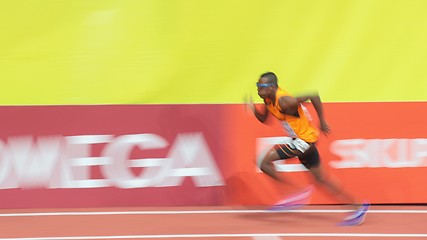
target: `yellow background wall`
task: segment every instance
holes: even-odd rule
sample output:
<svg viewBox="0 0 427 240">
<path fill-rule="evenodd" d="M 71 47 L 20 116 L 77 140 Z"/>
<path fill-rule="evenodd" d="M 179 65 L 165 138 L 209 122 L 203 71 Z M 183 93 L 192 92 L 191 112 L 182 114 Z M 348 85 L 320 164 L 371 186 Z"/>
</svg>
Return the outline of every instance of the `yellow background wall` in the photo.
<svg viewBox="0 0 427 240">
<path fill-rule="evenodd" d="M 318 89 L 325 101 L 427 101 L 427 1 L 421 0 L 182 0 L 0 0 L 0 105 L 31 104 L 97 104 L 112 103 L 116 104 L 139 103 L 240 103 L 245 93 L 256 94 L 255 82 L 260 74 L 266 71 L 273 71 L 277 73 L 280 85 L 297 94 Z"/>
</svg>

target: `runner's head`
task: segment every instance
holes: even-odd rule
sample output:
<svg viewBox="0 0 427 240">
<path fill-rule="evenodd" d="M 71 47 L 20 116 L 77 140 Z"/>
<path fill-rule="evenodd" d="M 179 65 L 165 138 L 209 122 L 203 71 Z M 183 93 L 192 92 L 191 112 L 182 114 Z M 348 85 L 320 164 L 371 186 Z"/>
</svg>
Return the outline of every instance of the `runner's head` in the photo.
<svg viewBox="0 0 427 240">
<path fill-rule="evenodd" d="M 259 79 L 257 83 L 258 94 L 262 99 L 269 98 L 274 98 L 278 86 L 277 81 L 277 76 L 272 72 L 267 72 L 263 74 L 262 74 Z"/>
</svg>

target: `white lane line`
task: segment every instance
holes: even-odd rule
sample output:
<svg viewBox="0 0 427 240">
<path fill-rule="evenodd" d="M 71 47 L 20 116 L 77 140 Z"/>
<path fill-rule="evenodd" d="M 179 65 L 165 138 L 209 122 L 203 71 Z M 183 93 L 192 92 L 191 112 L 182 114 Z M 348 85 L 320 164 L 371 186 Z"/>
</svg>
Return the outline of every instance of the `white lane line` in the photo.
<svg viewBox="0 0 427 240">
<path fill-rule="evenodd" d="M 271 236 L 253 236 L 252 238 L 255 240 L 281 240 L 283 239 L 277 236 L 278 235 L 275 235 Z"/>
<path fill-rule="evenodd" d="M 24 213 L 0 213 L 0 217 L 10 217 L 43 216 L 57 216 L 90 215 L 166 215 L 189 214 L 230 214 L 253 213 L 282 213 L 286 212 L 303 213 L 346 213 L 351 211 L 349 210 L 316 210 L 299 210 L 279 211 L 257 210 L 203 210 L 173 211 L 122 211 L 82 212 L 46 212 Z M 426 214 L 427 210 L 369 210 L 370 214 L 374 213 L 387 214 Z"/>
<path fill-rule="evenodd" d="M 394 234 L 372 233 L 274 233 L 270 234 L 267 233 L 263 234 L 181 234 L 159 235 L 121 235 L 99 236 L 76 236 L 54 237 L 41 237 L 19 238 L 0 238 L 0 240 L 80 240 L 85 239 L 89 240 L 104 239 L 154 239 L 177 238 L 217 238 L 250 237 L 252 238 L 257 237 L 363 237 L 370 238 L 375 237 L 400 238 L 404 237 L 409 238 L 423 238 L 427 237 L 427 234 Z"/>
</svg>

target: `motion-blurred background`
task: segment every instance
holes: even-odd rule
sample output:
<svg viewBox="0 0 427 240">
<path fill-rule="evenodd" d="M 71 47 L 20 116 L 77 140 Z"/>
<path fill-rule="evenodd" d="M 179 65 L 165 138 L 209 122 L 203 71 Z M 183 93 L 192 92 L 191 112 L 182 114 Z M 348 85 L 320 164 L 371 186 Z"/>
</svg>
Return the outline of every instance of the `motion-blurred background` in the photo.
<svg viewBox="0 0 427 240">
<path fill-rule="evenodd" d="M 421 184 L 427 172 L 427 70 L 426 66 L 427 52 L 427 0 L 254 0 L 115 0 L 0 0 L 0 207 L 5 208 L 138 206 L 215 205 L 269 205 L 288 190 L 276 184 L 257 170 L 255 163 L 265 148 L 284 134 L 276 122 L 264 127 L 244 111 L 244 96 L 252 95 L 259 104 L 255 84 L 260 74 L 271 70 L 278 75 L 280 86 L 297 95 L 317 90 L 325 103 L 326 117 L 332 127 L 332 135 L 320 139 L 319 146 L 323 161 L 344 186 L 358 197 L 368 199 L 373 203 L 427 203 L 427 192 Z M 292 159 L 286 164 L 277 164 L 278 169 L 304 185 L 312 181 Z M 327 204 L 339 202 L 326 196 L 319 189 L 313 197 L 313 203 Z"/>
</svg>

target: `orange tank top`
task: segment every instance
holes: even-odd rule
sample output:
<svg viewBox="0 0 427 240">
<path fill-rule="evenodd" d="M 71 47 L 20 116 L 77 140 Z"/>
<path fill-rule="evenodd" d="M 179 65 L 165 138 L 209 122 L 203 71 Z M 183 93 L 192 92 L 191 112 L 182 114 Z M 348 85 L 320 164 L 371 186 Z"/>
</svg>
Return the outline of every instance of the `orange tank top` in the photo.
<svg viewBox="0 0 427 240">
<path fill-rule="evenodd" d="M 269 112 L 279 120 L 283 128 L 289 137 L 296 137 L 301 139 L 309 143 L 312 143 L 317 141 L 319 135 L 319 131 L 313 124 L 311 120 L 311 116 L 305 107 L 300 103 L 298 107 L 298 113 L 299 117 L 290 115 L 284 114 L 278 102 L 279 98 L 285 96 L 292 96 L 287 92 L 279 88 L 278 88 L 276 92 L 276 99 L 274 103 L 271 99 L 265 99 L 265 103 Z"/>
</svg>

